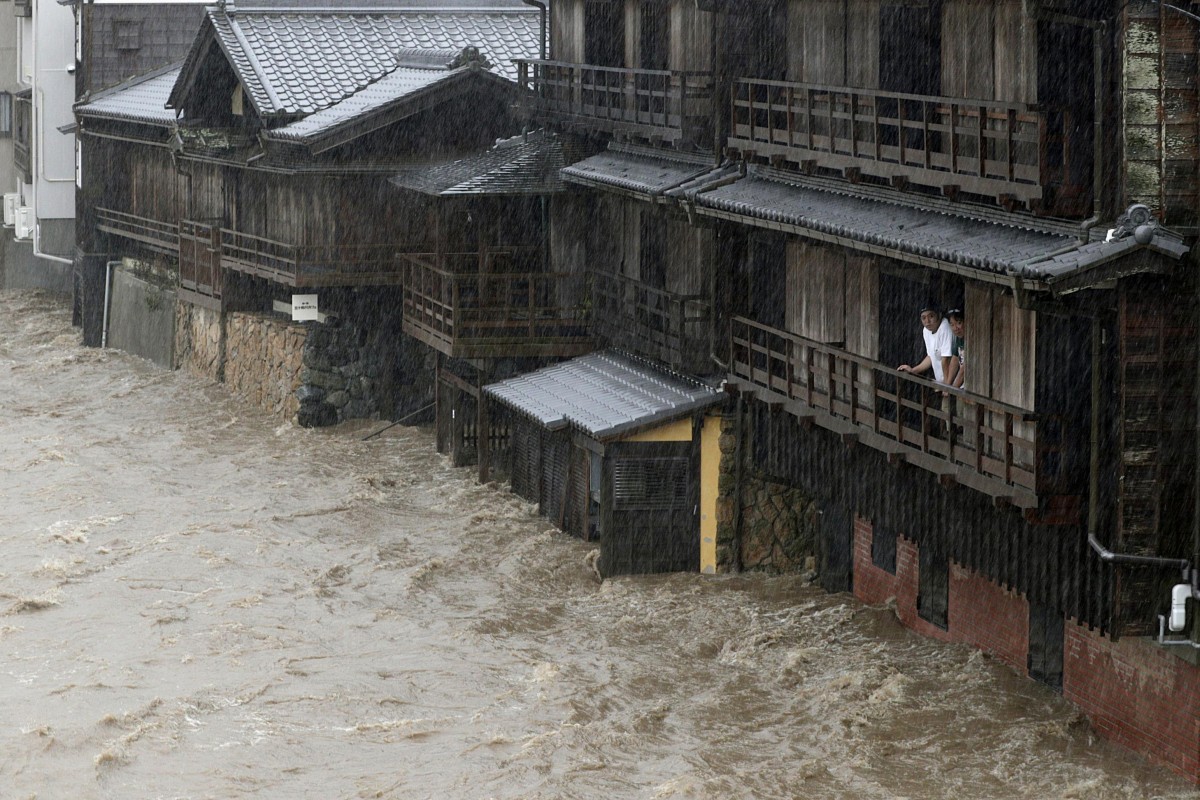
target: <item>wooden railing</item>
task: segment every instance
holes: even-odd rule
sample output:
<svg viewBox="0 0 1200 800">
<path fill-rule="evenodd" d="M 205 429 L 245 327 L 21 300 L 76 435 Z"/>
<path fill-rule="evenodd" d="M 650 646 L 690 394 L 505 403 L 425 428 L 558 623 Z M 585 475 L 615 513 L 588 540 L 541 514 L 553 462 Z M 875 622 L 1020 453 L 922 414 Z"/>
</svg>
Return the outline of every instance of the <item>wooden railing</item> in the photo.
<svg viewBox="0 0 1200 800">
<path fill-rule="evenodd" d="M 946 387 L 830 346 L 736 316 L 731 323 L 730 370 L 735 379 L 767 392 L 780 403 L 796 402 L 796 407 L 820 420 L 838 422 L 832 427 L 859 433 L 859 440 L 898 455 L 913 454 L 912 463 L 952 476 L 962 468 L 992 484 L 995 496 L 1021 495 L 1027 504 L 1049 488 L 1054 477 L 1041 467 L 1042 457 L 1059 449 L 1062 443 L 1055 440 L 1062 428 L 1057 420 L 987 398 Z"/>
<path fill-rule="evenodd" d="M 1074 140 L 1067 111 L 1044 110 L 1020 103 L 939 97 L 755 79 L 738 79 L 733 86 L 729 146 L 758 155 L 894 179 L 905 179 L 917 184 L 984 195 L 1002 200 L 1041 201 L 1046 186 L 1062 183 Z"/>
<path fill-rule="evenodd" d="M 286 243 L 229 229 L 220 229 L 221 263 L 223 267 L 265 278 L 272 281 L 298 287 L 341 286 L 365 284 L 375 285 L 399 282 L 399 274 L 394 255 L 402 246 L 391 244 L 302 245 Z"/>
<path fill-rule="evenodd" d="M 594 272 L 592 293 L 594 326 L 597 334 L 617 346 L 688 372 L 706 372 L 711 362 L 713 323 L 713 310 L 708 298 L 697 295 L 680 295 L 653 288 L 629 277 L 601 272 Z"/>
<path fill-rule="evenodd" d="M 106 208 L 96 208 L 96 229 L 109 234 L 139 242 L 157 251 L 168 254 L 177 255 L 179 251 L 179 224 L 168 222 Z"/>
<path fill-rule="evenodd" d="M 567 282 L 580 280 L 580 276 L 562 273 L 496 271 L 492 268 L 502 263 L 522 263 L 540 256 L 540 248 L 498 248 L 479 253 L 401 254 L 404 331 L 457 358 L 489 355 L 568 354 L 586 351 L 591 343 L 586 307 L 562 300 L 577 294 Z M 456 273 L 446 267 L 482 263 L 487 269 Z"/>
<path fill-rule="evenodd" d="M 709 128 L 712 108 L 713 84 L 711 73 L 705 72 L 616 68 L 545 60 L 517 60 L 520 85 L 531 90 L 538 96 L 540 113 L 562 122 L 575 123 L 612 133 L 622 132 L 649 139 L 659 139 L 670 142 L 701 140 Z"/>
</svg>

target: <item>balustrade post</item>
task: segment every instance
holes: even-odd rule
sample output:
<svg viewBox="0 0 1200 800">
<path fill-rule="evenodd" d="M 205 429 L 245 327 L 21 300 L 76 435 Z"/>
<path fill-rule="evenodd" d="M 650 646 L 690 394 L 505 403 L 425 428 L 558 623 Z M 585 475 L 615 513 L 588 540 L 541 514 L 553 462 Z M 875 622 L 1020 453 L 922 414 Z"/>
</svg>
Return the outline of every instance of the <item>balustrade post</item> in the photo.
<svg viewBox="0 0 1200 800">
<path fill-rule="evenodd" d="M 987 119 L 986 115 L 987 111 L 985 106 L 979 106 L 977 110 L 979 114 L 978 126 L 978 155 L 979 159 L 978 174 L 981 178 L 986 175 L 986 164 L 987 146 L 986 131 Z"/>
</svg>

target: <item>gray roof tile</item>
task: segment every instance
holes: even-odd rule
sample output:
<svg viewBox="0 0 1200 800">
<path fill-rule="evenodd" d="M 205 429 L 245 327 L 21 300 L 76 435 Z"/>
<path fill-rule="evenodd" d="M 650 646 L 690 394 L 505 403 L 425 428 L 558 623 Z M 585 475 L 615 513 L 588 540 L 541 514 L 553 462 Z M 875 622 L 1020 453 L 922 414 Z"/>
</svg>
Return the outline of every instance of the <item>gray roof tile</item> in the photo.
<svg viewBox="0 0 1200 800">
<path fill-rule="evenodd" d="M 175 121 L 175 113 L 164 106 L 180 71 L 179 65 L 173 65 L 133 79 L 125 83 L 97 94 L 87 101 L 76 106 L 75 111 L 82 117 L 104 118 L 143 123 L 170 125 Z"/>
<path fill-rule="evenodd" d="M 1135 246 L 1129 238 L 1111 242 L 1082 243 L 1076 238 L 1060 233 L 1011 226 L 878 200 L 836 193 L 803 184 L 802 179 L 786 181 L 753 170 L 742 179 L 706 190 L 702 187 L 687 194 L 701 214 L 719 212 L 817 232 L 867 246 L 877 246 L 921 258 L 1035 280 L 1052 281 L 1072 272 L 1117 258 Z M 1178 258 L 1165 246 L 1156 249 Z"/>
<path fill-rule="evenodd" d="M 218 40 L 238 74 L 253 105 L 264 116 L 314 113 L 340 102 L 391 73 L 401 62 L 401 52 L 413 48 L 461 50 L 466 47 L 477 47 L 500 76 L 515 80 L 517 71 L 511 59 L 538 57 L 539 18 L 536 9 L 493 9 L 355 10 L 251 9 L 224 10 L 214 7 L 207 11 Z"/>
<path fill-rule="evenodd" d="M 711 158 L 691 157 L 663 151 L 649 152 L 645 149 L 611 145 L 608 151 L 583 160 L 563 169 L 562 175 L 565 180 L 587 186 L 616 188 L 650 197 L 656 197 L 671 189 L 708 173 L 714 166 Z"/>
<path fill-rule="evenodd" d="M 435 196 L 551 194 L 565 189 L 558 173 L 567 159 L 564 155 L 564 145 L 561 140 L 536 133 L 527 137 L 517 137 L 500 143 L 488 151 L 450 162 L 403 170 L 390 182 L 402 188 Z"/>
<path fill-rule="evenodd" d="M 671 421 L 720 402 L 725 395 L 718 390 L 688 377 L 663 372 L 643 361 L 614 351 L 605 351 L 587 355 L 483 387 L 485 393 L 552 430 L 572 426 L 597 439 L 606 439 L 656 423 Z"/>
</svg>

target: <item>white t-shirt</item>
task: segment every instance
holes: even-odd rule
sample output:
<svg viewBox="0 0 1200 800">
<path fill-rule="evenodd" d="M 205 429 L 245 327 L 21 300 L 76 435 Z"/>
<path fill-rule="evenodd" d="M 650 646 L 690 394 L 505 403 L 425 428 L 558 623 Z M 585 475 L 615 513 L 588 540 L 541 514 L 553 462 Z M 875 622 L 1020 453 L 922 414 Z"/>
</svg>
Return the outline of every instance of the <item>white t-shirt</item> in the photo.
<svg viewBox="0 0 1200 800">
<path fill-rule="evenodd" d="M 942 357 L 951 357 L 954 337 L 947 319 L 943 317 L 936 332 L 931 332 L 922 325 L 922 331 L 927 354 L 931 360 L 934 377 L 937 382 L 945 382 L 942 363 Z"/>
</svg>

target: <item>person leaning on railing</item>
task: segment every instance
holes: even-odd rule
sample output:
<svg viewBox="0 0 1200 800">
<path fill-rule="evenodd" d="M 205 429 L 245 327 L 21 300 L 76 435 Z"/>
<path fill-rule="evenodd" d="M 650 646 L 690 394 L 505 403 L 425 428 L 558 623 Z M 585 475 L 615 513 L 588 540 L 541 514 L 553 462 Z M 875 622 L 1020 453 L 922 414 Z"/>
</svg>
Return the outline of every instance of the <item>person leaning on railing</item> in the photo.
<svg viewBox="0 0 1200 800">
<path fill-rule="evenodd" d="M 964 388 L 966 371 L 965 362 L 965 315 L 962 309 L 956 308 L 947 312 L 947 316 L 953 337 L 947 384 L 958 389 Z"/>
<path fill-rule="evenodd" d="M 919 311 L 926 354 L 925 358 L 915 366 L 903 364 L 898 367 L 898 371 L 920 374 L 932 369 L 934 380 L 939 383 L 948 383 L 947 374 L 954 375 L 951 371 L 953 336 L 949 322 L 941 314 L 935 305 L 927 304 Z"/>
</svg>

